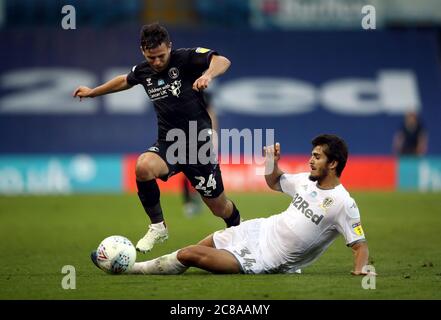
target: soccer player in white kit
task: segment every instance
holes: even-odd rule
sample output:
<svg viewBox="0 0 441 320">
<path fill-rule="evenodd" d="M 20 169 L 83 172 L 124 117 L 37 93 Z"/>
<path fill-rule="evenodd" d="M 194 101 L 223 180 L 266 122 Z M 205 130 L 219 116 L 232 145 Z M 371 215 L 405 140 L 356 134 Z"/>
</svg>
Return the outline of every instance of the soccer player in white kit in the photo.
<svg viewBox="0 0 441 320">
<path fill-rule="evenodd" d="M 254 219 L 246 221 L 237 226 L 218 231 L 201 241 L 196 245 L 189 246 L 164 256 L 148 261 L 136 263 L 129 273 L 138 274 L 179 274 L 184 272 L 190 267 L 197 267 L 215 273 L 242 273 L 251 274 L 274 273 L 293 273 L 315 261 L 341 233 L 345 239 L 346 245 L 353 250 L 354 264 L 353 275 L 367 274 L 361 269 L 368 263 L 368 246 L 361 224 L 359 211 L 356 203 L 340 182 L 340 178 L 348 157 L 348 150 L 345 142 L 339 136 L 324 134 L 312 139 L 313 148 L 309 162 L 311 169 L 309 173 L 289 174 L 282 172 L 278 166 L 280 155 L 280 145 L 265 147 L 266 172 L 265 179 L 270 188 L 290 195 L 292 200 L 288 208 L 282 213 L 265 218 Z"/>
</svg>

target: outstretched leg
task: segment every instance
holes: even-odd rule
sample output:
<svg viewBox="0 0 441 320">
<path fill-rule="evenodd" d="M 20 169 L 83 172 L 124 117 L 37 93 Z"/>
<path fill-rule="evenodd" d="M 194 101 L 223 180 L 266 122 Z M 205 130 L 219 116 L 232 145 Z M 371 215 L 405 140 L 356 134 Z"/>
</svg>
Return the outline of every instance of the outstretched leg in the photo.
<svg viewBox="0 0 441 320">
<path fill-rule="evenodd" d="M 192 245 L 178 251 L 177 258 L 184 265 L 191 267 L 195 267 L 214 273 L 218 273 L 231 274 L 240 273 L 240 266 L 234 255 L 227 251 L 205 246 L 197 245 Z"/>
<path fill-rule="evenodd" d="M 136 263 L 135 264 L 129 273 L 134 274 L 179 274 L 184 272 L 190 267 L 196 267 L 210 272 L 230 274 L 240 272 L 240 266 L 233 254 L 225 250 L 215 249 L 213 244 L 212 235 L 203 240 L 197 245 L 189 246 L 164 256 L 148 261 Z"/>
</svg>

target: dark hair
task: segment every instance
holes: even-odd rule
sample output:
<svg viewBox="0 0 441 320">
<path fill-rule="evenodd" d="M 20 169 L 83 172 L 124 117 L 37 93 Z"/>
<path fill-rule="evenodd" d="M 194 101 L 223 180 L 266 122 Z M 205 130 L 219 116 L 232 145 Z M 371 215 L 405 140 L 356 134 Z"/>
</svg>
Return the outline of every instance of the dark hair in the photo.
<svg viewBox="0 0 441 320">
<path fill-rule="evenodd" d="M 140 34 L 140 38 L 141 46 L 143 50 L 151 49 L 155 48 L 159 46 L 163 43 L 166 43 L 166 45 L 170 45 L 170 38 L 167 30 L 162 26 L 158 23 L 154 23 L 152 24 L 144 25 L 141 30 Z"/>
<path fill-rule="evenodd" d="M 323 150 L 328 159 L 328 163 L 333 161 L 337 161 L 336 173 L 337 177 L 340 177 L 342 172 L 345 167 L 347 161 L 348 155 L 348 148 L 346 142 L 341 138 L 335 135 L 329 134 L 323 134 L 314 138 L 311 142 L 313 147 L 320 146 L 327 146 Z"/>
</svg>

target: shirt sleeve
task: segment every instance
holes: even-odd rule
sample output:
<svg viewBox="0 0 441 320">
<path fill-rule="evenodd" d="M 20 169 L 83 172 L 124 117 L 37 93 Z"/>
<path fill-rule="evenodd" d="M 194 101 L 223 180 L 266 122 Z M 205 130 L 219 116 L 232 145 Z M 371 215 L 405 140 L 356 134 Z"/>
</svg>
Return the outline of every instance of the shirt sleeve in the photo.
<svg viewBox="0 0 441 320">
<path fill-rule="evenodd" d="M 282 192 L 294 197 L 297 187 L 300 174 L 288 174 L 284 173 L 280 178 L 280 183 L 282 191 Z"/>
<path fill-rule="evenodd" d="M 358 242 L 365 241 L 365 237 L 364 232 L 361 225 L 360 215 L 359 210 L 356 203 L 354 199 L 349 196 L 343 205 L 337 221 L 337 230 L 344 236 L 347 246 L 351 246 Z"/>
<path fill-rule="evenodd" d="M 127 82 L 130 86 L 134 86 L 140 83 L 140 80 L 138 79 L 137 70 L 138 65 L 134 65 L 136 66 L 133 66 L 130 73 L 128 73 L 127 78 Z"/>
<path fill-rule="evenodd" d="M 194 68 L 198 69 L 201 73 L 206 70 L 209 66 L 211 61 L 211 57 L 214 55 L 218 55 L 219 54 L 215 51 L 207 48 L 200 47 L 196 47 L 198 48 L 194 48 L 190 49 L 190 63 Z"/>
</svg>

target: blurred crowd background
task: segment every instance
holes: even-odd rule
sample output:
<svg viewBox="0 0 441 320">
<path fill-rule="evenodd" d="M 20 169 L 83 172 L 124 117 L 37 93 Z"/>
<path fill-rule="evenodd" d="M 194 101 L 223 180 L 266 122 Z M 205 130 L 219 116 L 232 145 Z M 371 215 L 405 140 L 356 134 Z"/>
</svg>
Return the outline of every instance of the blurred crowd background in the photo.
<svg viewBox="0 0 441 320">
<path fill-rule="evenodd" d="M 310 150 L 310 139 L 324 131 L 339 134 L 347 140 L 351 151 L 350 170 L 346 177 L 350 189 L 441 191 L 441 52 L 441 1 L 431 0 L 104 0 L 0 0 L 0 152 L 0 194 L 31 193 L 106 192 L 134 191 L 134 158 L 154 143 L 156 136 L 156 119 L 151 104 L 140 86 L 124 92 L 79 103 L 70 96 L 78 85 L 96 86 L 118 74 L 128 73 L 132 66 L 143 60 L 139 50 L 139 29 L 144 24 L 158 21 L 169 29 L 174 47 L 209 47 L 228 57 L 233 62 L 230 70 L 216 81 L 212 88 L 213 104 L 219 119 L 219 127 L 227 129 L 275 129 L 275 140 L 280 141 L 289 170 L 301 170 L 306 168 L 295 164 L 305 160 Z M 251 177 L 248 164 L 222 166 L 227 188 L 243 191 L 264 190 L 263 177 Z M 75 8 L 75 29 L 62 29 L 62 8 L 68 4 Z M 366 30 L 362 28 L 363 7 L 368 5 L 375 7 L 375 29 Z M 177 184 L 169 183 L 165 190 L 173 191 Z"/>
<path fill-rule="evenodd" d="M 405 0 L 247 0 L 108 0 L 0 0 L 0 23 L 3 28 L 29 26 L 53 26 L 59 24 L 61 8 L 65 5 L 73 5 L 77 10 L 77 21 L 80 26 L 106 27 L 124 24 L 135 24 L 146 23 L 157 20 L 169 26 L 177 26 L 187 28 L 206 27 L 266 29 L 270 28 L 295 30 L 302 29 L 338 29 L 342 28 L 358 30 L 360 26 L 360 8 L 365 5 L 373 5 L 377 10 L 377 26 L 381 28 L 402 27 L 424 27 L 439 26 L 441 22 L 441 3 L 436 0 L 423 0 L 417 1 Z"/>
</svg>

